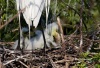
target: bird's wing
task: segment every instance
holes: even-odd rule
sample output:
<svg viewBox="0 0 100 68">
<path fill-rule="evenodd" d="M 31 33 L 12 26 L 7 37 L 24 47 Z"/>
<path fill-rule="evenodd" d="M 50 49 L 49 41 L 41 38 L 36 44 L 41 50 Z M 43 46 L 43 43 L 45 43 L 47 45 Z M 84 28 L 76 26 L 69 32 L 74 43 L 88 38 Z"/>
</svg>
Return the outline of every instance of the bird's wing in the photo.
<svg viewBox="0 0 100 68">
<path fill-rule="evenodd" d="M 33 24 L 35 27 L 36 28 L 38 24 L 43 10 L 44 6 L 45 0 L 20 0 L 20 3 L 19 0 L 16 0 L 17 4 L 17 10 L 20 5 L 20 9 L 24 9 L 25 7 L 25 12 L 24 10 L 23 15 L 27 24 L 30 25 L 32 25 L 32 21 L 33 19 Z"/>
<path fill-rule="evenodd" d="M 45 2 L 45 0 L 38 0 L 40 1 L 36 0 L 35 0 L 35 4 L 33 8 L 34 10 L 33 9 L 34 13 L 34 20 L 33 24 L 35 27 L 36 28 L 38 24 L 43 10 Z"/>
<path fill-rule="evenodd" d="M 30 18 L 29 14 L 29 10 L 30 2 L 33 0 L 20 0 L 20 8 L 23 9 L 25 8 L 25 11 L 22 12 L 25 20 L 28 25 L 30 26 L 32 24 Z"/>
</svg>

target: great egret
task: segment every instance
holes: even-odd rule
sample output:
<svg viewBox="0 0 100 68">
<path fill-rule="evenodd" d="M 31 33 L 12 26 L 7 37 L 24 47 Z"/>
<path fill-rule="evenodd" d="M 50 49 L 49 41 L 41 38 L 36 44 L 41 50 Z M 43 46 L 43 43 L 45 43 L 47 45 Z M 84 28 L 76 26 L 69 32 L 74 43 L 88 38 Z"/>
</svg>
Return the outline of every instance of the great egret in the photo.
<svg viewBox="0 0 100 68">
<path fill-rule="evenodd" d="M 23 45 L 24 45 L 25 50 L 31 50 L 31 49 L 42 49 L 44 47 L 44 41 L 43 41 L 42 32 L 40 30 L 36 30 L 35 33 L 37 35 L 34 37 L 33 38 L 29 39 L 27 37 L 24 39 L 23 36 L 21 35 L 22 37 L 21 37 L 21 45 L 20 45 L 21 48 L 23 48 Z M 54 48 L 58 48 L 61 47 L 61 46 L 55 42 L 53 36 L 55 37 L 57 36 L 58 37 L 59 33 L 58 33 L 58 26 L 57 23 L 54 22 L 54 23 L 52 23 L 48 25 L 47 26 L 48 29 L 47 29 L 48 32 L 46 32 L 46 28 L 44 32 L 45 35 L 45 38 L 46 38 L 47 47 L 54 47 Z M 15 42 L 15 44 L 12 46 L 12 49 L 16 49 L 18 45 L 18 40 Z M 50 28 L 52 26 L 52 28 Z M 52 34 L 50 35 L 50 33 Z M 24 44 L 23 44 L 24 41 Z M 32 45 L 34 45 L 32 46 Z M 22 32 L 21 32 L 22 33 Z M 24 44 L 25 44 L 25 45 Z M 52 46 L 51 46 L 52 45 Z"/>
<path fill-rule="evenodd" d="M 46 10 L 46 24 L 47 22 L 49 12 L 50 2 L 50 0 L 16 0 L 17 8 L 18 12 L 21 8 L 21 10 L 24 9 L 25 9 L 22 13 L 25 20 L 28 25 L 29 29 L 29 40 L 30 38 L 30 26 L 32 25 L 36 28 L 38 25 L 42 12 L 45 6 Z M 20 13 L 19 15 L 19 24 L 21 28 L 20 21 Z M 44 41 L 45 43 L 45 38 Z M 21 32 L 21 29 L 20 30 Z M 44 34 L 43 35 L 44 37 Z M 20 45 L 21 45 L 21 44 L 20 43 Z M 45 47 L 44 46 L 44 48 L 45 48 Z"/>
<path fill-rule="evenodd" d="M 49 7 L 50 3 L 50 0 L 16 0 L 17 8 L 18 12 L 20 9 L 25 9 L 22 13 L 26 22 L 27 23 L 29 27 L 29 32 L 30 30 L 30 26 L 33 24 L 34 27 L 36 28 L 37 27 L 42 13 L 42 12 L 45 5 L 46 11 L 46 17 L 48 17 L 49 9 L 50 5 Z M 30 31 L 29 33 L 30 36 Z M 33 23 L 32 23 L 32 22 L 33 22 Z"/>
</svg>

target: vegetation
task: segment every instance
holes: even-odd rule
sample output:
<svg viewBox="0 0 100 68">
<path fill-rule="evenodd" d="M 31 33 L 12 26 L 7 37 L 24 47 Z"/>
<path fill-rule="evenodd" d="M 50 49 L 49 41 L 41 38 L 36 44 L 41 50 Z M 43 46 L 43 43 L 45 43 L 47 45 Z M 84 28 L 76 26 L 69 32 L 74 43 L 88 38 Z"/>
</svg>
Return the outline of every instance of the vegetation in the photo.
<svg viewBox="0 0 100 68">
<path fill-rule="evenodd" d="M 69 51 L 66 52 L 71 53 L 72 53 L 72 50 L 69 49 L 73 49 L 73 50 L 76 52 L 72 54 L 76 54 L 77 53 L 78 57 L 78 61 L 71 67 L 74 68 L 84 68 L 90 66 L 92 66 L 89 68 L 100 68 L 100 7 L 100 0 L 52 0 L 51 2 L 50 13 L 49 17 L 50 15 L 49 21 L 55 21 L 57 16 L 59 16 L 61 20 L 62 26 L 63 26 L 64 36 L 66 36 L 65 40 L 67 40 L 66 46 L 68 45 L 68 48 L 66 47 Z M 8 0 L 8 2 L 7 4 L 7 0 L 0 0 L 0 28 L 1 26 L 0 30 L 0 42 L 11 42 L 16 40 L 17 39 L 18 39 L 19 34 L 18 30 L 19 30 L 18 18 L 13 19 L 10 23 L 3 27 L 1 27 L 4 25 L 11 19 L 12 19 L 15 14 L 17 14 L 16 6 L 15 4 L 15 0 Z M 83 43 L 82 50 L 80 50 L 81 48 L 80 45 L 80 38 L 82 35 Z M 74 46 L 79 47 L 80 47 L 78 50 L 75 50 L 74 49 Z M 45 11 L 43 15 L 43 20 L 45 20 Z M 26 22 L 24 21 L 23 17 L 21 21 L 22 22 Z M 25 23 L 21 25 L 23 26 L 27 26 L 26 25 Z M 70 45 L 75 45 L 73 46 L 70 48 Z M 81 51 L 81 53 L 79 53 L 77 52 Z M 0 45 L 2 45 L 1 43 Z"/>
</svg>

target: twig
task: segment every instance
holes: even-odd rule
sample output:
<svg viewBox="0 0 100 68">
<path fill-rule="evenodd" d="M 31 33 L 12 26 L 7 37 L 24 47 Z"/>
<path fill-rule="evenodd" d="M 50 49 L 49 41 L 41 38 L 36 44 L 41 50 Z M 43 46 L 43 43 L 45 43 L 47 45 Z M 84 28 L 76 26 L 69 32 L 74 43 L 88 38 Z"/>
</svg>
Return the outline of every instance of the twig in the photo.
<svg viewBox="0 0 100 68">
<path fill-rule="evenodd" d="M 55 64 L 49 55 L 48 56 L 50 61 L 53 67 L 53 68 L 57 68 Z"/>
<path fill-rule="evenodd" d="M 57 23 L 60 29 L 62 42 L 63 44 L 64 40 L 63 29 L 62 30 L 61 22 L 59 17 L 57 17 Z M 65 45 L 61 45 L 64 47 L 65 47 Z"/>
<path fill-rule="evenodd" d="M 65 68 L 69 68 L 69 62 L 65 62 Z M 67 58 L 66 54 L 64 57 L 64 60 L 68 59 Z"/>
<path fill-rule="evenodd" d="M 0 26 L 0 30 L 5 26 L 8 24 L 14 19 L 22 12 L 24 11 L 26 7 L 25 8 L 21 10 L 15 15 L 7 21 L 4 25 Z"/>
<path fill-rule="evenodd" d="M 1 57 L 0 59 L 0 68 L 4 68 L 3 67 L 1 60 Z"/>
<path fill-rule="evenodd" d="M 80 11 L 80 52 L 82 52 L 83 39 L 82 27 L 83 25 L 82 15 L 83 13 L 83 0 L 81 0 L 81 5 L 82 3 Z"/>
<path fill-rule="evenodd" d="M 100 43 L 100 40 L 92 40 L 85 37 L 85 35 L 83 35 L 83 39 L 88 40 L 86 41 L 96 42 Z M 74 38 L 79 38 L 81 36 L 77 35 L 73 35 L 71 34 L 71 37 Z M 64 38 L 68 38 L 70 35 L 66 35 L 65 37 L 64 35 Z"/>
<path fill-rule="evenodd" d="M 14 32 L 18 31 L 19 27 L 17 28 L 12 30 L 12 32 Z"/>
<path fill-rule="evenodd" d="M 55 64 L 60 63 L 68 62 L 72 62 L 75 61 L 73 62 L 82 61 L 89 61 L 93 58 L 88 59 L 84 59 L 72 58 L 74 59 L 65 60 L 65 59 L 54 62 Z"/>
<path fill-rule="evenodd" d="M 0 45 L 13 45 L 15 43 L 13 42 L 0 42 Z"/>
<path fill-rule="evenodd" d="M 69 63 L 67 61 L 65 64 L 65 68 L 69 68 Z"/>
<path fill-rule="evenodd" d="M 25 54 L 27 55 L 19 56 L 19 57 L 12 60 L 7 61 L 4 63 L 2 64 L 5 65 L 6 65 L 14 61 L 18 61 L 17 60 L 30 55 L 31 54 Z"/>
<path fill-rule="evenodd" d="M 18 61 L 27 68 L 30 68 L 28 66 L 21 61 Z"/>
<path fill-rule="evenodd" d="M 68 4 L 64 2 L 66 1 L 63 0 L 62 1 L 66 6 L 66 7 L 71 9 L 80 16 L 79 12 Z M 63 11 L 59 12 L 62 13 L 62 12 Z"/>
</svg>

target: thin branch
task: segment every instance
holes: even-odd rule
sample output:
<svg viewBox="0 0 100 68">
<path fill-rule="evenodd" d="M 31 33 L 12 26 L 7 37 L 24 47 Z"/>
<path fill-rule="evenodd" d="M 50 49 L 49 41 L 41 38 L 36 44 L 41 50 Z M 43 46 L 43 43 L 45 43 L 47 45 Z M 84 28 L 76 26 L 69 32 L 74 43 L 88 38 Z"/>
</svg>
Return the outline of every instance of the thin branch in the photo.
<svg viewBox="0 0 100 68">
<path fill-rule="evenodd" d="M 28 66 L 21 61 L 18 61 L 27 68 L 30 68 Z"/>
<path fill-rule="evenodd" d="M 61 39 L 63 44 L 65 40 L 64 39 L 64 35 L 62 27 L 60 18 L 58 16 L 57 19 L 57 23 L 60 29 L 61 35 Z M 65 50 L 65 44 L 62 45 L 63 51 Z"/>
<path fill-rule="evenodd" d="M 0 42 L 0 45 L 13 45 L 15 43 L 13 42 Z"/>
<path fill-rule="evenodd" d="M 14 19 L 17 17 L 18 17 L 19 14 L 24 11 L 26 7 L 25 8 L 21 10 L 11 18 L 6 22 L 5 23 L 4 25 L 0 26 L 0 30 L 8 24 Z"/>
<path fill-rule="evenodd" d="M 76 13 L 80 16 L 79 12 L 69 5 L 70 4 L 65 3 L 65 1 L 63 0 L 62 1 L 66 6 L 66 7 L 71 9 L 75 11 L 75 13 Z M 62 11 L 61 12 L 62 14 Z"/>
<path fill-rule="evenodd" d="M 57 23 L 60 29 L 61 34 L 62 44 L 64 41 L 64 36 L 62 27 L 60 18 L 58 16 L 57 18 Z M 64 45 L 63 44 L 63 46 L 64 46 Z"/>
<path fill-rule="evenodd" d="M 7 61 L 4 63 L 2 64 L 5 65 L 6 65 L 14 61 L 16 61 L 22 58 L 30 55 L 31 54 L 25 54 L 27 55 L 19 56 L 19 57 L 12 60 Z"/>
<path fill-rule="evenodd" d="M 57 68 L 51 57 L 48 55 L 50 61 L 53 68 Z"/>
<path fill-rule="evenodd" d="M 83 0 L 81 0 L 81 5 L 82 3 L 80 11 L 80 52 L 82 52 L 83 39 L 83 35 L 82 30 L 83 22 L 82 18 L 83 10 L 83 4 L 84 4 Z"/>
</svg>

